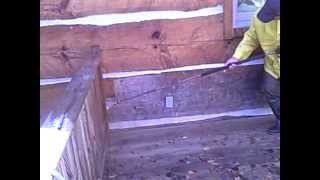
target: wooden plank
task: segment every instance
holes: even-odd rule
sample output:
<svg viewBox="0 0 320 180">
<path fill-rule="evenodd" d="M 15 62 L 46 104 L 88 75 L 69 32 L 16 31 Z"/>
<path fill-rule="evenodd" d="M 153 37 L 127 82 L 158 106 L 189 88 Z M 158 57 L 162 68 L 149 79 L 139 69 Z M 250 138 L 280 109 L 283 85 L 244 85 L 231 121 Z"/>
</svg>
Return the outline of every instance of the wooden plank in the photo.
<svg viewBox="0 0 320 180">
<path fill-rule="evenodd" d="M 187 0 L 189 1 L 181 0 L 163 0 L 159 1 L 141 0 L 135 0 L 131 1 L 123 0 L 107 0 L 109 1 L 101 0 L 82 1 L 80 0 L 41 0 L 40 3 L 40 19 L 57 19 L 72 18 L 90 15 L 112 13 L 122 13 L 142 11 L 148 11 L 171 10 L 177 10 L 186 11 L 199 9 L 216 5 L 222 3 L 222 0 Z"/>
<path fill-rule="evenodd" d="M 88 179 L 95 179 L 95 175 L 93 174 L 92 169 L 89 151 L 89 143 L 88 136 L 89 132 L 87 130 L 88 118 L 86 110 L 86 106 L 84 104 L 84 107 L 82 111 L 79 116 L 80 120 L 80 127 L 82 143 L 83 153 L 84 151 L 85 167 Z"/>
<path fill-rule="evenodd" d="M 233 37 L 234 30 L 233 27 L 233 0 L 224 0 L 224 38 L 227 39 L 232 39 Z"/>
<path fill-rule="evenodd" d="M 92 95 L 91 104 L 88 108 L 88 112 L 91 112 L 91 114 L 93 120 L 94 118 L 95 122 L 90 124 L 95 135 L 94 134 L 94 139 L 93 139 L 96 145 L 95 151 L 97 160 L 96 161 L 96 168 L 95 166 L 96 173 L 98 178 L 101 178 L 103 175 L 104 161 L 104 155 L 106 151 L 106 141 L 107 143 L 109 137 L 107 133 L 108 124 L 106 120 L 105 99 L 100 97 L 102 97 L 102 80 L 99 72 L 95 81 L 94 88 L 92 88 Z M 97 71 L 100 72 L 100 70 Z"/>
<path fill-rule="evenodd" d="M 241 173 L 242 179 L 269 179 L 265 177 L 272 175 L 273 179 L 279 179 L 279 170 L 270 172 L 270 169 L 278 169 L 272 163 L 279 162 L 280 156 L 280 135 L 270 135 L 265 132 L 267 128 L 273 124 L 274 120 L 274 116 L 266 116 L 264 117 L 259 117 L 235 119 L 227 119 L 214 122 L 210 120 L 196 123 L 189 123 L 171 126 L 167 126 L 127 130 L 111 131 L 111 138 L 112 142 L 110 150 L 113 157 L 112 162 L 113 166 L 108 170 L 111 172 L 110 176 L 115 176 L 115 179 L 188 179 L 237 179 L 230 176 L 231 168 L 239 167 Z"/>
</svg>

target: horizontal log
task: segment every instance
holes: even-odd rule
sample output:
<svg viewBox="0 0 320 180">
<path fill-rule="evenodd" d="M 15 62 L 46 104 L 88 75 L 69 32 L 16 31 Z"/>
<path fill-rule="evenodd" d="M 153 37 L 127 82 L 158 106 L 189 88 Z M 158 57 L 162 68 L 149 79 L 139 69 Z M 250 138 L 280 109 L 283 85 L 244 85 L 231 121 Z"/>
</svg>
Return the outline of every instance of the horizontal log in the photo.
<svg viewBox="0 0 320 180">
<path fill-rule="evenodd" d="M 230 57 L 238 41 L 234 41 L 231 43 L 227 41 L 211 41 L 211 42 L 188 44 L 186 45 L 179 45 L 177 46 L 159 45 L 155 50 L 153 46 L 147 48 L 136 50 L 119 50 L 103 51 L 102 58 L 102 73 L 119 72 L 133 71 L 148 70 L 156 70 L 174 68 L 185 66 L 194 65 L 214 63 L 219 63 L 224 62 L 227 57 Z"/>
<path fill-rule="evenodd" d="M 40 19 L 67 19 L 85 16 L 97 14 L 116 13 L 122 13 L 142 11 L 172 10 L 189 11 L 217 5 L 223 2 L 222 0 L 187 0 L 189 1 L 181 0 L 163 0 L 159 1 L 141 0 L 135 0 L 131 1 L 125 0 L 107 0 L 109 1 L 101 0 L 82 1 L 78 0 L 42 0 L 40 3 Z"/>
<path fill-rule="evenodd" d="M 240 39 L 223 41 L 223 15 L 217 15 L 213 16 L 193 18 L 189 19 L 148 21 L 140 23 L 136 23 L 120 24 L 106 27 L 88 26 L 60 26 L 40 28 L 41 36 L 40 40 L 41 42 L 41 61 L 40 74 L 41 78 L 56 77 L 64 77 L 69 76 L 78 69 L 83 62 L 75 52 L 79 51 L 93 44 L 99 44 L 102 50 L 102 73 L 111 72 L 156 69 L 163 69 L 191 65 L 220 62 L 230 55 Z M 61 55 L 63 49 L 65 56 Z"/>
<path fill-rule="evenodd" d="M 118 24 L 110 26 L 104 26 L 100 27 L 96 26 L 81 25 L 65 26 L 53 26 L 40 28 L 40 51 L 53 51 L 57 49 L 62 49 L 63 46 L 66 49 L 82 49 L 89 46 L 94 43 L 99 43 L 102 49 L 110 49 L 130 47 L 131 48 L 138 48 L 144 45 L 157 44 L 161 43 L 164 44 L 186 44 L 192 42 L 199 42 L 217 40 L 223 40 L 223 15 L 211 15 L 213 16 L 173 20 L 155 20 L 142 22 L 132 23 Z"/>
</svg>

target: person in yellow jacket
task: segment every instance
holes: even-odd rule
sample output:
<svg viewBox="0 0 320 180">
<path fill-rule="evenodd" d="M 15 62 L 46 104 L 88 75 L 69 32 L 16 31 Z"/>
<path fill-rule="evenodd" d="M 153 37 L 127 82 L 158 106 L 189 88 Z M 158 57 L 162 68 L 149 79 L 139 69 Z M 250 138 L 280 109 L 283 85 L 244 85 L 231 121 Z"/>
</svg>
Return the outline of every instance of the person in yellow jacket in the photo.
<svg viewBox="0 0 320 180">
<path fill-rule="evenodd" d="M 245 59 L 249 57 L 254 50 L 260 45 L 260 46 L 266 55 L 265 58 L 264 68 L 265 72 L 263 86 L 263 90 L 266 96 L 267 101 L 277 119 L 275 125 L 268 130 L 269 133 L 280 133 L 280 0 L 266 0 L 266 1 L 262 8 L 257 11 L 258 12 L 253 18 L 250 26 L 248 30 L 244 35 L 243 39 L 239 44 L 234 53 L 232 57 L 226 61 L 225 65 L 230 65 L 230 68 L 232 68 L 236 65 L 234 63 Z M 279 51 L 279 54 L 275 53 L 275 51 Z"/>
</svg>

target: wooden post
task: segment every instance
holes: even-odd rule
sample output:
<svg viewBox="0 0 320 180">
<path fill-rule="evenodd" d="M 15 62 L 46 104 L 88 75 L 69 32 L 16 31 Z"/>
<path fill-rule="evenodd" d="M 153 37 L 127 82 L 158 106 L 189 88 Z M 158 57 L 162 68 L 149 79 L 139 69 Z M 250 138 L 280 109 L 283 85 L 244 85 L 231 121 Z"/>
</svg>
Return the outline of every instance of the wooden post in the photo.
<svg viewBox="0 0 320 180">
<path fill-rule="evenodd" d="M 40 129 L 40 175 L 42 180 L 51 180 L 53 171 L 57 166 L 59 161 L 66 146 L 69 141 L 70 136 L 72 136 L 73 132 L 73 128 L 76 122 L 79 121 L 78 117 L 88 93 L 93 84 L 96 77 L 98 66 L 100 62 L 100 50 L 98 46 L 93 46 L 88 53 L 86 62 L 78 72 L 73 75 L 72 80 L 68 85 L 63 96 L 59 99 L 55 105 L 54 109 L 50 112 L 48 116 L 44 118 L 44 122 Z"/>
<path fill-rule="evenodd" d="M 224 39 L 232 39 L 233 37 L 234 30 L 233 29 L 233 0 L 224 0 L 224 31 Z"/>
</svg>

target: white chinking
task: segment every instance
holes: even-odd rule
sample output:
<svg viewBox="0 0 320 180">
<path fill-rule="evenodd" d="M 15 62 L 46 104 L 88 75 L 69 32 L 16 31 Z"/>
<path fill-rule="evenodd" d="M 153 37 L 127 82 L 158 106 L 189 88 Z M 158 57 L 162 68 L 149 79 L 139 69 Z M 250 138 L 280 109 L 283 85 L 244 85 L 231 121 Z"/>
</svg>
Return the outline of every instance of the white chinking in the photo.
<svg viewBox="0 0 320 180">
<path fill-rule="evenodd" d="M 40 20 L 40 27 L 60 25 L 89 25 L 106 26 L 116 24 L 139 22 L 151 20 L 166 19 L 179 19 L 199 17 L 215 15 L 223 13 L 223 5 L 218 5 L 213 7 L 205 8 L 193 11 L 147 11 L 128 13 L 119 13 L 111 14 L 95 15 L 78 18 L 72 19 Z"/>
</svg>

